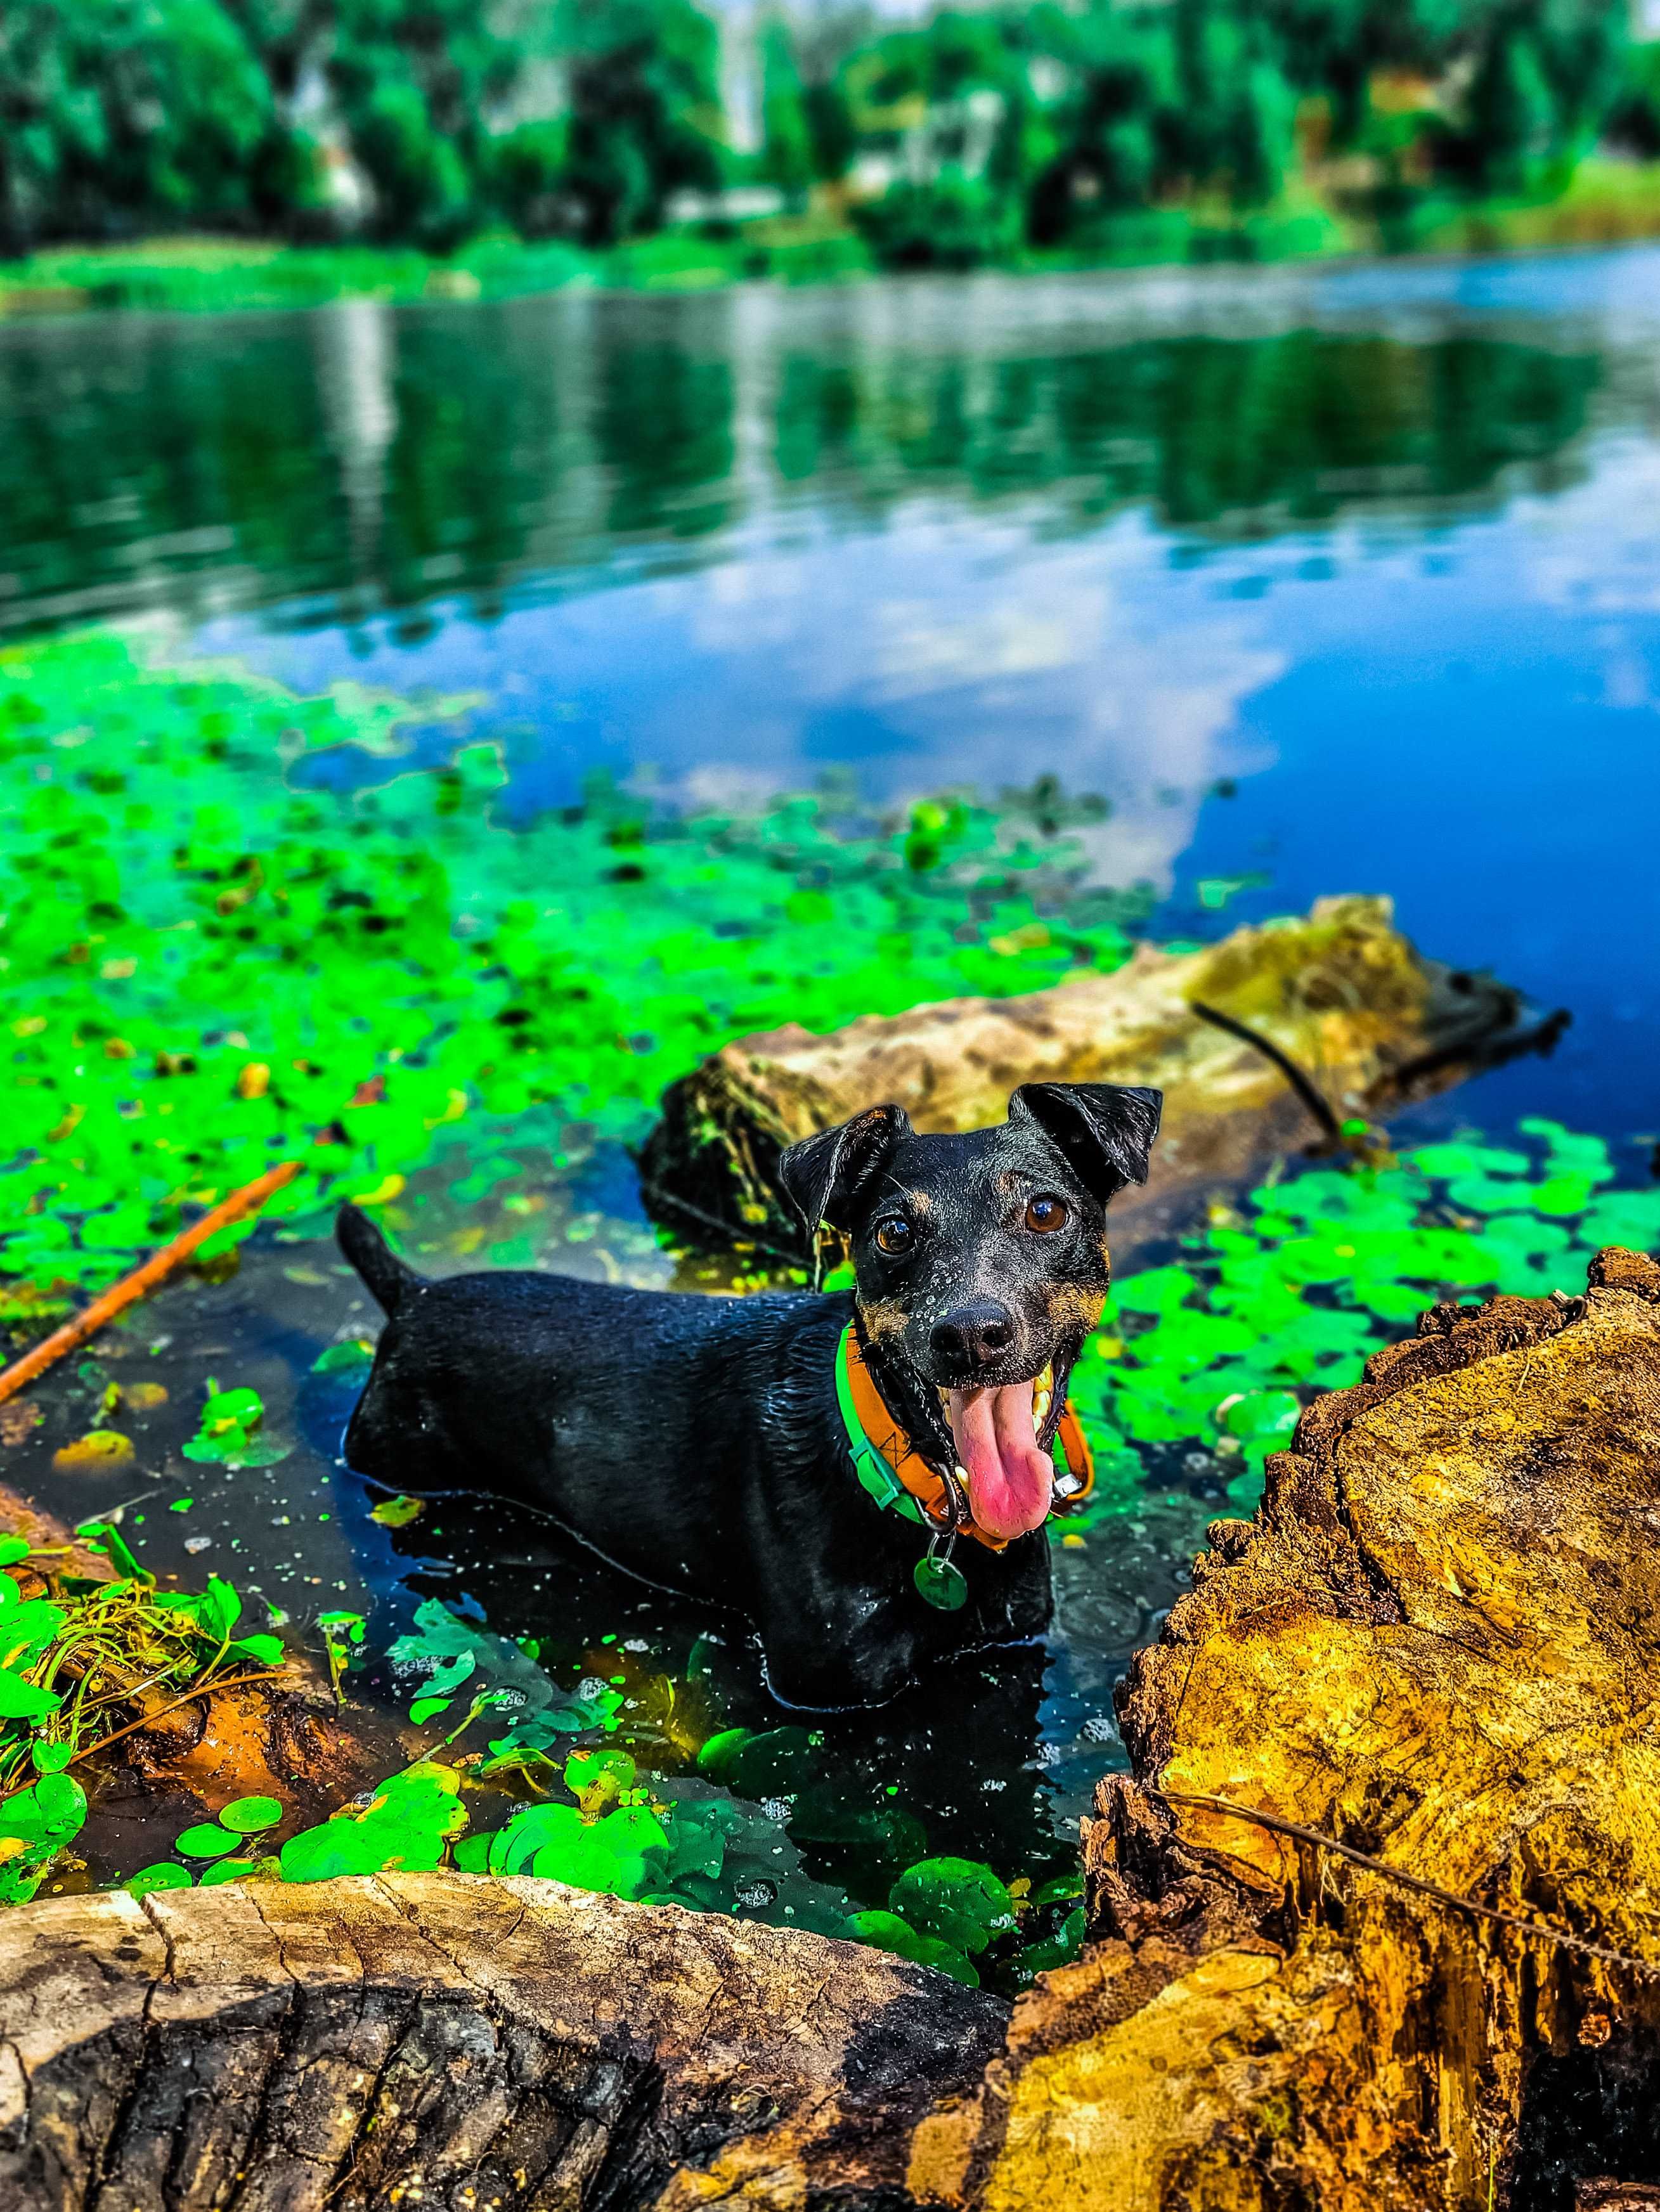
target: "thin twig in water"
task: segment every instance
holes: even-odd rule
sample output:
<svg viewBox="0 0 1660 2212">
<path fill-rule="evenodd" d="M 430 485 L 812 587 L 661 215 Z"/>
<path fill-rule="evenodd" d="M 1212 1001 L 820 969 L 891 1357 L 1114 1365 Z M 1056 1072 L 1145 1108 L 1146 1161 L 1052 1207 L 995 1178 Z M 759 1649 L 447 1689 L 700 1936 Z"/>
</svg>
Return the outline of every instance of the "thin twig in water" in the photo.
<svg viewBox="0 0 1660 2212">
<path fill-rule="evenodd" d="M 119 1314 L 156 1288 L 201 1245 L 218 1231 L 260 1210 L 270 1197 L 302 1172 L 302 1162 L 290 1161 L 280 1164 L 230 1195 L 135 1270 L 97 1297 L 80 1313 L 0 1373 L 0 1403 L 9 1399 L 64 1356 L 90 1339 Z"/>
<path fill-rule="evenodd" d="M 1455 1892 L 1393 1866 L 1329 1834 L 1220 1796 L 1163 1790 L 1159 1794 L 1167 1803 L 1216 1811 L 1274 1833 L 1328 1850 L 1396 1885 L 1427 1897 L 1450 1909 L 1481 1917 L 1591 1958 L 1652 1976 L 1660 1975 L 1660 1961 L 1647 1960 Z"/>
<path fill-rule="evenodd" d="M 1189 1001 L 1190 1010 L 1201 1018 L 1244 1042 L 1266 1057 L 1282 1074 L 1329 1139 L 1341 1145 L 1344 1133 L 1336 1115 L 1312 1078 L 1278 1045 L 1230 1015 L 1200 1001 Z"/>
</svg>

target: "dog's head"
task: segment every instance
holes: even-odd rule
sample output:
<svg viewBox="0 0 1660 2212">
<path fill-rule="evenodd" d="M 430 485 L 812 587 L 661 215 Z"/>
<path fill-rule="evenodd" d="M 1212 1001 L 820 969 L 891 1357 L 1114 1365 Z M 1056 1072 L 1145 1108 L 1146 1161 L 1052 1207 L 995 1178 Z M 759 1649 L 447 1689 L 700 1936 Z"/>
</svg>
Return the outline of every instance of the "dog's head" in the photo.
<svg viewBox="0 0 1660 2212">
<path fill-rule="evenodd" d="M 901 1107 L 878 1106 L 787 1150 L 779 1164 L 779 1183 L 812 1231 L 824 1221 L 850 1240 L 862 1326 L 885 1395 L 925 1456 L 963 1468 L 976 1523 L 995 1535 L 1012 1537 L 1041 1524 L 1051 1504 L 1050 1444 L 1073 1361 L 1099 1318 L 1110 1280 L 1105 1214 L 1110 1198 L 1130 1182 L 1145 1182 L 1163 1101 L 1158 1091 L 1109 1085 L 1034 1083 L 1014 1091 L 1004 1126 L 955 1134 L 917 1135 Z"/>
</svg>

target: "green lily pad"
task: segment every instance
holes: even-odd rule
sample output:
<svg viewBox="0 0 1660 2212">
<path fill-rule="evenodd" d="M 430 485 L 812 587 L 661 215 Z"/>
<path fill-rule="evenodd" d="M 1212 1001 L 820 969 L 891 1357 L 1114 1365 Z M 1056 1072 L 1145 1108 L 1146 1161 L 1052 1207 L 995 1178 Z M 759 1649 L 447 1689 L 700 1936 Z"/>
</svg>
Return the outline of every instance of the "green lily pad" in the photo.
<svg viewBox="0 0 1660 2212">
<path fill-rule="evenodd" d="M 206 1869 L 200 1876 L 198 1887 L 204 1888 L 217 1886 L 242 1879 L 255 1870 L 256 1862 L 245 1858 L 226 1858 Z"/>
<path fill-rule="evenodd" d="M 193 1825 L 175 1838 L 174 1849 L 186 1858 L 211 1859 L 236 1849 L 240 1841 L 240 1836 L 215 1822 Z"/>
<path fill-rule="evenodd" d="M 140 1869 L 127 1879 L 123 1886 L 133 1897 L 142 1897 L 152 1893 L 193 1887 L 193 1878 L 188 1869 L 173 1862 L 156 1862 Z"/>
<path fill-rule="evenodd" d="M 923 1860 L 905 1870 L 893 1885 L 889 1901 L 892 1911 L 923 1935 L 930 1936 L 966 1954 L 975 1954 L 1015 1926 L 1012 1897 L 1007 1887 L 988 1865 L 951 1856 Z"/>
<path fill-rule="evenodd" d="M 269 1796 L 254 1795 L 235 1800 L 223 1808 L 217 1816 L 221 1826 L 240 1836 L 251 1835 L 278 1823 L 283 1819 L 283 1810 L 281 1802 Z"/>
</svg>

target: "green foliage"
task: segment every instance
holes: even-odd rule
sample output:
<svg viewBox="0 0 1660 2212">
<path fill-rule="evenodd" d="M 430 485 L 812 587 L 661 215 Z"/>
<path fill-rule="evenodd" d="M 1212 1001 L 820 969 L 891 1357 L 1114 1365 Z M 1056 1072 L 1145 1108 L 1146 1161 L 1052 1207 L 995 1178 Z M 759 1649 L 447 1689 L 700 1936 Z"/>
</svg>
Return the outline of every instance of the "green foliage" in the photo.
<svg viewBox="0 0 1660 2212">
<path fill-rule="evenodd" d="M 242 1838 L 255 1834 L 277 1824 L 283 1816 L 283 1808 L 279 1801 L 267 1796 L 255 1795 L 238 1799 L 224 1807 L 218 1816 L 220 1825 Z"/>
<path fill-rule="evenodd" d="M 927 183 L 903 180 L 891 187 L 881 198 L 859 209 L 858 220 L 879 260 L 890 268 L 930 267 L 962 270 L 1006 257 L 1020 243 L 1020 211 L 986 181 L 958 170 L 944 169 Z"/>
<path fill-rule="evenodd" d="M 395 751 L 410 707 L 350 690 L 309 701 L 233 671 L 152 672 L 114 636 L 94 633 L 0 651 L 0 889 L 10 1018 L 3 1040 L 1 1272 L 48 1287 L 109 1281 L 201 1207 L 289 1156 L 311 1169 L 266 1209 L 276 1218 L 350 1195 L 382 1202 L 471 1115 L 513 1115 L 544 1101 L 634 1130 L 666 1083 L 733 1034 L 797 1018 L 816 1028 L 964 991 L 1001 994 L 1053 981 L 1082 959 L 1117 965 L 1128 942 L 1110 921 L 1033 927 L 1037 890 L 1055 898 L 1077 857 L 973 809 L 945 811 L 921 866 L 903 831 L 840 836 L 818 800 L 786 800 L 758 820 L 717 817 L 658 823 L 603 790 L 577 818 L 547 816 L 518 836 L 489 827 L 502 769 L 493 749 L 464 750 L 454 764 L 344 800 L 292 787 L 284 767 L 348 742 Z M 241 1457 L 271 1449 L 245 1425 L 222 1432 Z"/>
<path fill-rule="evenodd" d="M 812 127 L 794 46 L 784 22 L 775 18 L 765 25 L 761 34 L 763 153 L 761 173 L 781 190 L 791 204 L 801 204 L 817 169 Z"/>
<path fill-rule="evenodd" d="M 724 149 L 718 85 L 719 39 L 714 22 L 688 0 L 561 0 L 556 43 L 569 80 L 568 155 L 561 185 L 579 210 L 579 234 L 590 244 L 603 244 L 658 228 L 668 198 L 678 190 L 714 191 L 723 180 Z"/>
<path fill-rule="evenodd" d="M 271 1637 L 234 1638 L 242 1604 L 233 1586 L 216 1575 L 200 1594 L 161 1593 L 137 1566 L 118 1531 L 107 1524 L 88 1524 L 76 1532 L 82 1542 L 107 1553 L 116 1577 L 102 1583 L 65 1571 L 63 1548 L 38 1548 L 21 1537 L 0 1537 L 0 1902 L 16 1902 L 33 1895 L 56 1852 L 76 1835 L 86 1815 L 86 1796 L 66 1769 L 116 1729 L 137 1699 L 155 1711 L 185 1692 L 282 1658 L 281 1642 Z M 234 1848 L 240 1837 L 228 1833 L 223 1848 Z M 25 1585 L 45 1594 L 23 1597 Z"/>
<path fill-rule="evenodd" d="M 986 1866 L 958 1857 L 941 1856 L 918 1862 L 900 1876 L 890 1893 L 890 1907 L 923 1934 L 969 1955 L 977 1954 L 1015 1926 L 1012 1896 L 1005 1884 Z"/>
<path fill-rule="evenodd" d="M 239 225 L 270 220 L 283 212 L 297 186 L 293 130 L 282 120 L 274 88 L 230 6 L 217 0 L 9 0 L 0 14 L 0 247 L 16 251 L 36 234 L 90 234 L 181 222 Z"/>
<path fill-rule="evenodd" d="M 1195 254 L 1247 246 L 1239 211 L 1277 204 L 1298 171 L 1298 130 L 1372 167 L 1375 180 L 1360 194 L 1389 236 L 1407 236 L 1415 205 L 1432 191 L 1558 193 L 1604 131 L 1648 155 L 1660 148 L 1652 57 L 1629 40 L 1624 0 L 1196 0 L 1021 6 L 946 9 L 902 29 L 770 12 L 757 39 L 763 146 L 751 168 L 800 206 L 814 179 L 841 179 L 860 153 L 893 161 L 898 180 L 864 219 L 890 264 L 965 267 L 1019 246 L 1098 243 L 1115 214 L 1206 208 L 1220 220 L 1175 231 Z M 504 220 L 525 240 L 572 238 L 602 246 L 657 230 L 677 190 L 714 190 L 734 167 L 721 95 L 716 23 L 691 0 L 559 0 L 540 10 L 490 0 L 15 0 L 0 16 L 0 242 L 195 227 L 316 237 L 356 224 L 364 236 L 445 255 Z M 331 166 L 345 150 L 367 191 L 355 214 L 335 199 Z M 300 119 L 301 88 L 325 94 L 316 140 Z M 717 275 L 745 270 L 742 253 L 713 264 Z"/>
<path fill-rule="evenodd" d="M 195 1461 L 224 1464 L 233 1469 L 272 1464 L 286 1457 L 291 1448 L 259 1435 L 265 1411 L 257 1392 L 246 1388 L 223 1390 L 210 1377 L 198 1434 L 180 1447 L 184 1455 Z"/>
<path fill-rule="evenodd" d="M 454 1691 L 468 1682 L 471 1694 L 484 1692 L 508 1717 L 508 1727 L 490 1745 L 491 1759 L 507 1767 L 520 1762 L 526 1753 L 544 1753 L 562 1738 L 616 1728 L 624 1699 L 596 1677 L 588 1677 L 571 1692 L 561 1692 L 534 1659 L 514 1642 L 464 1620 L 435 1598 L 417 1607 L 413 1630 L 394 1640 L 386 1655 L 395 1670 L 419 1680 L 420 1692 L 410 1712 L 417 1725 L 445 1711 Z"/>
<path fill-rule="evenodd" d="M 1520 1129 L 1535 1149 L 1501 1148 L 1471 1141 L 1427 1146 L 1382 1170 L 1316 1169 L 1251 1193 L 1243 1215 L 1219 1210 L 1203 1236 L 1189 1240 L 1183 1263 L 1146 1270 L 1116 1285 L 1106 1319 L 1077 1368 L 1071 1392 L 1090 1429 L 1104 1479 L 1093 1515 L 1122 1509 L 1124 1484 L 1139 1484 L 1141 1462 L 1132 1447 L 1191 1442 L 1232 1455 L 1237 1470 L 1228 1494 L 1242 1508 L 1255 1504 L 1263 1459 L 1288 1443 L 1301 1406 L 1316 1391 L 1353 1383 L 1368 1355 L 1439 1297 L 1505 1292 L 1532 1297 L 1579 1288 L 1589 1254 L 1605 1243 L 1660 1246 L 1660 1191 L 1605 1191 L 1615 1171 L 1602 1139 L 1574 1134 L 1552 1121 L 1530 1119 Z"/>
<path fill-rule="evenodd" d="M 33 1784 L 14 1791 L 0 1803 L 0 1903 L 26 1902 L 34 1893 L 56 1854 L 74 1838 L 84 1822 L 88 1801 L 77 1781 L 65 1772 L 43 1773 Z"/>
<path fill-rule="evenodd" d="M 365 1802 L 347 1805 L 319 1826 L 301 1831 L 284 1842 L 278 1856 L 282 1879 L 291 1881 L 319 1881 L 344 1875 L 362 1875 L 390 1869 L 426 1871 L 439 1866 L 450 1840 L 465 1827 L 468 1818 L 460 1801 L 459 1777 L 453 1768 L 424 1760 L 386 1780 Z"/>
</svg>

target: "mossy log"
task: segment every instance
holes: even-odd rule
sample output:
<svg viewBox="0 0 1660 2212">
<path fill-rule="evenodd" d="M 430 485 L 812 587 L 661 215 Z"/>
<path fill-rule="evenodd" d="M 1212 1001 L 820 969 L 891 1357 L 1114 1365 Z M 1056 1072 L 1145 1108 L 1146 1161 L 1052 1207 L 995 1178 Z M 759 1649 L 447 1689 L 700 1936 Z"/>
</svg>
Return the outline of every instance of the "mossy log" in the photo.
<svg viewBox="0 0 1660 2212">
<path fill-rule="evenodd" d="M 1196 1189 L 1237 1182 L 1278 1151 L 1319 1139 L 1322 1132 L 1281 1073 L 1261 1052 L 1193 1012 L 1196 1001 L 1250 1025 L 1308 1072 L 1337 1116 L 1379 1117 L 1509 1054 L 1553 1042 L 1566 1016 L 1535 1022 L 1510 986 L 1425 959 L 1394 927 L 1388 899 L 1354 896 L 1319 900 L 1307 916 L 1238 929 L 1216 945 L 1178 954 L 1146 945 L 1116 974 L 1084 971 L 1042 993 L 925 1005 L 893 1018 L 865 1017 L 826 1036 L 793 1025 L 733 1042 L 669 1089 L 642 1158 L 647 1207 L 691 1245 L 710 1249 L 733 1239 L 793 1251 L 803 1232 L 775 1194 L 775 1163 L 787 1146 L 876 1103 L 898 1102 L 921 1131 L 957 1131 L 1000 1122 L 1012 1090 L 1025 1081 L 1119 1082 L 1159 1086 L 1165 1095 L 1164 1123 L 1148 1186 L 1123 1192 L 1114 1206 L 1115 1250 L 1121 1256 L 1189 1208 Z"/>
<path fill-rule="evenodd" d="M 51 1900 L 8 1914 L 0 1959 L 0 2211 L 200 2212 L 441 2205 L 448 2212 L 743 2203 L 776 2212 L 1632 2212 L 1660 2187 L 1660 1264 L 1614 1250 L 1594 1262 L 1586 1296 L 1435 1309 L 1413 1340 L 1376 1355 L 1361 1383 L 1310 1407 L 1253 1522 L 1219 1522 L 1158 1644 L 1137 1657 L 1122 1704 L 1133 1772 L 1104 1782 L 1085 1838 L 1089 1941 L 1079 1964 L 1047 1975 L 1013 2008 L 879 1954 L 800 1934 L 584 1896 L 549 1883 L 442 1875 Z"/>
</svg>

